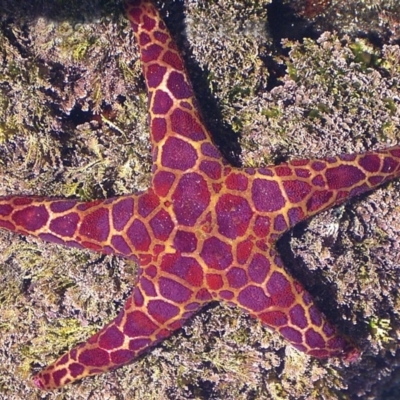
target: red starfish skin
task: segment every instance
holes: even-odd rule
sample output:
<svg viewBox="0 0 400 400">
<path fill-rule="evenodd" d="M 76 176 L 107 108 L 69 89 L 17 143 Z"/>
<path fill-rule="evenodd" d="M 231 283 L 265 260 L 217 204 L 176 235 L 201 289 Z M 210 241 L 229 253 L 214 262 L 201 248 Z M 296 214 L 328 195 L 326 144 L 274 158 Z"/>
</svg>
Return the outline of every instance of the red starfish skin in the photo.
<svg viewBox="0 0 400 400">
<path fill-rule="evenodd" d="M 321 160 L 297 160 L 276 166 L 240 169 L 229 166 L 213 143 L 201 119 L 181 56 L 155 6 L 148 0 L 127 2 L 127 11 L 140 49 L 143 71 L 148 90 L 152 152 L 154 166 L 151 186 L 146 192 L 84 203 L 74 200 L 11 196 L 0 198 L 0 227 L 9 230 L 69 246 L 87 248 L 104 253 L 113 253 L 137 260 L 141 267 L 135 288 L 119 315 L 99 332 L 61 357 L 34 377 L 34 384 L 41 389 L 54 389 L 87 376 L 102 373 L 128 363 L 168 336 L 207 303 L 217 300 L 237 306 L 281 334 L 297 349 L 315 357 L 324 358 L 337 356 L 352 361 L 358 358 L 360 351 L 331 326 L 315 305 L 309 293 L 285 271 L 274 244 L 283 233 L 299 222 L 319 212 L 378 186 L 400 175 L 400 146 L 358 155 L 343 155 Z"/>
</svg>

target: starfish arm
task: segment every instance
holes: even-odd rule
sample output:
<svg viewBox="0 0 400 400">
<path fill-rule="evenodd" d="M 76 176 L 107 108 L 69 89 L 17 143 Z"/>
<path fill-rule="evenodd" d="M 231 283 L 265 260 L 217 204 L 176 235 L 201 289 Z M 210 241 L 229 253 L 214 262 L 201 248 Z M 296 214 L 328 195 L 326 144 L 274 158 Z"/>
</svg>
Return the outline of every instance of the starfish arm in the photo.
<svg viewBox="0 0 400 400">
<path fill-rule="evenodd" d="M 346 360 L 353 361 L 358 358 L 360 352 L 350 341 L 337 332 L 318 309 L 313 301 L 311 296 L 298 281 L 294 280 L 285 270 L 281 259 L 275 250 L 272 248 L 265 251 L 253 251 L 249 264 L 244 270 L 239 263 L 227 269 L 225 275 L 219 277 L 224 284 L 218 291 L 211 291 L 212 295 L 217 299 L 239 307 L 271 329 L 277 331 L 290 343 L 297 349 L 317 358 L 342 357 Z M 214 284 L 214 289 L 218 288 Z"/>
<path fill-rule="evenodd" d="M 257 170 L 257 176 L 253 178 L 252 197 L 255 208 L 259 211 L 270 211 L 270 223 L 274 236 L 278 236 L 299 222 L 328 208 L 339 204 L 353 197 L 369 191 L 388 181 L 400 176 L 400 145 L 382 150 L 357 154 L 346 154 L 325 159 L 303 160 L 295 160 L 285 164 Z"/>
<path fill-rule="evenodd" d="M 118 316 L 111 322 L 84 343 L 77 346 L 69 351 L 34 377 L 33 382 L 38 388 L 46 390 L 58 388 L 88 376 L 100 374 L 127 364 L 131 362 L 145 351 L 169 336 L 200 308 L 204 301 L 204 295 L 202 289 L 192 290 L 181 285 L 181 290 L 177 291 L 178 282 L 170 278 L 157 276 L 158 266 L 152 264 L 147 267 Z"/>
<path fill-rule="evenodd" d="M 154 4 L 149 0 L 140 1 L 136 0 L 126 1 L 126 11 L 134 32 L 140 52 L 143 71 L 148 92 L 152 153 L 155 171 L 166 170 L 171 174 L 200 168 L 201 158 L 209 158 L 212 162 L 221 157 L 219 152 L 212 142 L 210 134 L 203 124 L 194 94 L 183 60 L 173 39 Z"/>
<path fill-rule="evenodd" d="M 144 193 L 88 202 L 66 199 L 56 199 L 36 197 L 11 196 L 0 198 L 0 228 L 26 235 L 31 235 L 47 241 L 65 245 L 71 247 L 84 248 L 108 254 L 116 254 L 141 261 L 148 258 L 152 252 L 163 246 L 163 240 L 168 229 L 172 231 L 172 223 L 171 218 L 163 208 L 153 190 L 150 189 Z M 150 235 L 156 236 L 152 242 Z"/>
</svg>

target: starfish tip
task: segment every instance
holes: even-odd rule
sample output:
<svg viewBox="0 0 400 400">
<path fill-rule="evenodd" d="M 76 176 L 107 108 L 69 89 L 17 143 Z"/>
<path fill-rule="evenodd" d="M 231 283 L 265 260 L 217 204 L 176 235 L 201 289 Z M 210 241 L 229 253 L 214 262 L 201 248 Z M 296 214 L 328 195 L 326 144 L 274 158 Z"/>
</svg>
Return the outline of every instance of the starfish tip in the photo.
<svg viewBox="0 0 400 400">
<path fill-rule="evenodd" d="M 357 362 L 360 359 L 361 355 L 361 351 L 359 348 L 353 347 L 348 350 L 344 358 L 345 363 L 350 364 Z"/>
<path fill-rule="evenodd" d="M 39 377 L 38 375 L 37 375 L 32 378 L 32 382 L 35 387 L 40 389 L 43 390 L 45 389 L 44 385 L 42 381 Z"/>
</svg>

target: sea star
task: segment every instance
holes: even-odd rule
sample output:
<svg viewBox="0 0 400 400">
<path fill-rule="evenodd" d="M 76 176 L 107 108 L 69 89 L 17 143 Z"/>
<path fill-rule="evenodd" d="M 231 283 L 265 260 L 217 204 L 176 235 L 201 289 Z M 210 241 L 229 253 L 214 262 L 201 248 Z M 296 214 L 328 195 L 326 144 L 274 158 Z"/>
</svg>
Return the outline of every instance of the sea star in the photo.
<svg viewBox="0 0 400 400">
<path fill-rule="evenodd" d="M 343 155 L 321 160 L 298 160 L 270 167 L 240 169 L 229 166 L 213 143 L 210 134 L 203 124 L 180 54 L 157 10 L 150 0 L 127 1 L 127 10 L 140 50 L 144 76 L 148 88 L 153 168 L 151 187 L 142 193 L 89 202 L 66 199 L 8 196 L 0 199 L 0 227 L 23 234 L 30 234 L 48 241 L 110 254 L 114 253 L 138 261 L 141 267 L 135 288 L 119 315 L 99 332 L 61 357 L 34 377 L 34 383 L 40 389 L 54 389 L 87 376 L 101 373 L 128 363 L 181 327 L 186 320 L 210 301 L 221 301 L 237 306 L 269 327 L 277 331 L 299 350 L 319 358 L 338 356 L 351 361 L 357 359 L 360 352 L 351 342 L 335 331 L 315 305 L 309 293 L 286 272 L 274 244 L 282 234 L 299 222 L 323 210 L 369 190 L 400 175 L 400 146 L 358 155 Z"/>
</svg>

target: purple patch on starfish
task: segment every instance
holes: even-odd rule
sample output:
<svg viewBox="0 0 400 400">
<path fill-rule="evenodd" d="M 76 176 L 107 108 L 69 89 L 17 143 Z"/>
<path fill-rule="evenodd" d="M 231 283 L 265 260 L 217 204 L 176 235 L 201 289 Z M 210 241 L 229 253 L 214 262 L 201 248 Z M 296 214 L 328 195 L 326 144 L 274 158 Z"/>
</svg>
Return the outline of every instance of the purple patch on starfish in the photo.
<svg viewBox="0 0 400 400">
<path fill-rule="evenodd" d="M 274 168 L 277 175 L 277 176 L 281 177 L 283 176 L 285 177 L 290 176 L 292 175 L 292 171 L 291 168 L 285 165 L 279 165 Z M 290 182 L 292 182 L 291 180 Z"/>
<path fill-rule="evenodd" d="M 201 151 L 203 155 L 213 158 L 218 159 L 220 159 L 221 156 L 218 150 L 213 144 L 209 143 L 203 143 L 201 146 Z"/>
<path fill-rule="evenodd" d="M 133 245 L 137 251 L 148 251 L 151 243 L 151 239 L 146 227 L 143 222 L 138 219 L 135 219 L 132 224 L 127 231 L 127 235 Z"/>
<path fill-rule="evenodd" d="M 63 236 L 71 237 L 75 234 L 80 218 L 78 214 L 73 212 L 60 217 L 53 219 L 50 223 L 50 230 L 54 233 Z"/>
<path fill-rule="evenodd" d="M 325 179 L 322 175 L 318 175 L 314 177 L 311 182 L 313 186 L 325 187 L 326 183 L 325 184 Z"/>
<path fill-rule="evenodd" d="M 291 181 L 284 181 L 283 184 L 285 190 L 287 195 L 290 202 L 293 203 L 301 202 L 311 191 L 311 185 L 308 183 L 301 181 L 289 180 Z"/>
<path fill-rule="evenodd" d="M 40 201 L 41 198 L 34 198 L 22 197 L 18 197 L 16 198 L 12 198 L 12 201 L 14 205 L 22 206 L 25 205 L 29 205 L 33 203 L 34 201 L 35 200 Z"/>
<path fill-rule="evenodd" d="M 146 78 L 147 84 L 149 88 L 154 88 L 158 86 L 159 86 L 162 81 L 166 71 L 166 67 L 155 64 L 151 64 L 153 65 L 149 65 L 146 69 Z"/>
<path fill-rule="evenodd" d="M 255 312 L 259 312 L 266 309 L 272 305 L 271 299 L 265 295 L 264 291 L 260 288 L 255 286 L 248 286 L 241 291 L 238 296 L 238 301 L 240 305 Z"/>
<path fill-rule="evenodd" d="M 242 268 L 234 267 L 228 271 L 227 276 L 228 282 L 230 287 L 233 288 L 240 288 L 246 285 L 248 281 L 248 279 L 246 273 Z"/>
<path fill-rule="evenodd" d="M 68 366 L 68 368 L 69 372 L 72 377 L 75 378 L 82 374 L 85 368 L 84 367 L 84 366 L 78 363 L 73 363 Z"/>
<path fill-rule="evenodd" d="M 247 190 L 248 184 L 248 178 L 243 174 L 236 173 L 232 173 L 227 177 L 226 181 L 226 185 L 228 189 L 234 190 L 243 191 Z"/>
<path fill-rule="evenodd" d="M 256 169 L 254 168 L 248 168 L 250 167 L 244 169 L 244 170 L 246 174 L 251 175 L 255 175 L 256 171 Z"/>
<path fill-rule="evenodd" d="M 210 195 L 207 184 L 203 177 L 196 173 L 188 173 L 181 178 L 172 196 L 173 204 L 173 209 L 178 223 L 185 226 L 194 226 L 200 216 L 208 206 L 210 201 Z"/>
<path fill-rule="evenodd" d="M 335 335 L 336 332 L 334 327 L 332 325 L 325 321 L 324 325 L 322 330 L 324 333 L 328 338 Z"/>
<path fill-rule="evenodd" d="M 183 285 L 169 278 L 160 277 L 159 282 L 159 289 L 160 293 L 163 297 L 176 303 L 184 303 L 189 300 L 192 294 L 192 291 Z"/>
<path fill-rule="evenodd" d="M 296 305 L 291 309 L 289 313 L 292 324 L 297 326 L 302 329 L 306 327 L 308 323 L 305 313 L 304 309 L 300 304 Z"/>
<path fill-rule="evenodd" d="M 158 59 L 163 49 L 160 45 L 156 44 L 151 44 L 153 45 L 150 45 L 146 48 L 142 50 L 142 61 L 145 63 Z"/>
<path fill-rule="evenodd" d="M 168 88 L 176 99 L 185 99 L 190 98 L 193 94 L 189 84 L 187 83 L 183 74 L 179 72 L 172 71 L 169 76 L 167 82 L 167 86 Z"/>
<path fill-rule="evenodd" d="M 254 232 L 257 236 L 262 237 L 267 237 L 270 231 L 271 227 L 271 222 L 269 217 L 265 216 L 257 216 L 255 221 L 254 228 Z"/>
<path fill-rule="evenodd" d="M 183 136 L 191 139 L 196 141 L 205 140 L 206 136 L 202 127 L 192 115 L 191 113 L 184 111 L 180 109 L 175 109 L 172 113 L 170 117 L 171 123 L 171 127 L 173 131 Z"/>
<path fill-rule="evenodd" d="M 327 169 L 325 174 L 327 181 L 328 187 L 335 190 L 344 188 L 348 188 L 353 186 L 362 180 L 366 178 L 365 174 L 357 167 L 350 165 L 341 165 L 336 167 L 330 168 Z"/>
<path fill-rule="evenodd" d="M 167 240 L 174 226 L 170 216 L 164 209 L 161 209 L 149 222 L 152 229 L 154 236 L 158 239 L 163 241 Z"/>
<path fill-rule="evenodd" d="M 138 351 L 138 350 L 146 347 L 151 344 L 151 340 L 147 339 L 133 339 L 129 341 L 129 349 L 134 351 Z"/>
<path fill-rule="evenodd" d="M 217 203 L 216 209 L 218 229 L 219 233 L 231 239 L 235 239 L 240 236 L 244 235 L 248 229 L 250 221 L 253 215 L 253 213 L 246 199 L 241 197 L 230 194 L 225 194 L 220 197 Z"/>
<path fill-rule="evenodd" d="M 304 166 L 309 164 L 310 160 L 304 159 L 299 159 L 295 160 L 291 160 L 289 164 L 293 166 Z"/>
<path fill-rule="evenodd" d="M 223 290 L 219 292 L 219 295 L 222 299 L 227 300 L 232 300 L 233 296 L 234 298 L 234 293 L 231 291 L 227 290 Z"/>
<path fill-rule="evenodd" d="M 0 221 L 0 227 L 13 231 L 17 229 L 16 228 L 15 225 L 7 221 Z"/>
<path fill-rule="evenodd" d="M 354 154 L 342 154 L 338 156 L 339 159 L 343 161 L 347 161 L 351 162 L 355 160 L 356 159 L 356 155 Z"/>
<path fill-rule="evenodd" d="M 322 161 L 313 161 L 311 165 L 312 169 L 313 169 L 318 172 L 319 172 L 325 169 L 326 167 L 326 163 Z"/>
<path fill-rule="evenodd" d="M 252 198 L 255 206 L 258 211 L 263 211 L 270 212 L 279 210 L 284 206 L 286 201 L 282 195 L 280 188 L 278 183 L 274 181 L 263 179 L 255 179 L 252 186 Z"/>
<path fill-rule="evenodd" d="M 127 256 L 131 254 L 132 252 L 132 250 L 126 242 L 124 238 L 122 236 L 118 235 L 113 235 L 111 241 L 112 246 L 114 247 L 116 251 L 120 252 L 122 254 Z"/>
<path fill-rule="evenodd" d="M 155 40 L 161 42 L 163 44 L 164 44 L 168 41 L 169 37 L 166 33 L 160 31 L 156 31 L 152 33 Z"/>
<path fill-rule="evenodd" d="M 154 114 L 160 114 L 164 115 L 165 114 L 170 110 L 173 105 L 173 102 L 169 94 L 161 90 L 157 90 L 154 96 L 154 100 L 152 110 Z"/>
<path fill-rule="evenodd" d="M 66 376 L 68 372 L 67 369 L 63 368 L 64 369 L 57 370 L 52 373 L 53 378 L 56 385 L 61 385 L 61 382 L 62 378 Z"/>
<path fill-rule="evenodd" d="M 311 321 L 315 326 L 321 326 L 322 322 L 322 317 L 320 311 L 315 307 L 317 306 L 312 305 L 309 309 L 309 313 Z"/>
<path fill-rule="evenodd" d="M 209 178 L 214 179 L 216 180 L 221 178 L 222 169 L 220 163 L 215 161 L 210 161 L 206 160 L 201 162 L 200 166 L 200 170 L 206 174 Z"/>
<path fill-rule="evenodd" d="M 281 232 L 285 231 L 288 227 L 285 219 L 283 215 L 282 214 L 278 214 L 280 215 L 277 215 L 274 221 L 274 230 L 277 232 Z"/>
<path fill-rule="evenodd" d="M 271 168 L 267 168 L 263 167 L 264 168 L 258 168 L 257 170 L 261 175 L 270 176 L 270 177 L 274 176 L 274 173 L 272 169 Z"/>
<path fill-rule="evenodd" d="M 206 279 L 208 287 L 210 290 L 215 291 L 220 289 L 223 287 L 224 283 L 222 278 L 221 275 L 217 274 L 210 274 L 210 273 L 206 275 Z"/>
<path fill-rule="evenodd" d="M 104 349 L 106 350 L 110 350 L 122 346 L 124 342 L 124 337 L 123 333 L 115 326 L 113 325 L 109 327 L 100 335 L 99 340 L 99 346 Z"/>
<path fill-rule="evenodd" d="M 156 22 L 154 18 L 152 17 L 151 19 L 149 16 L 145 15 L 143 15 L 143 21 L 142 25 L 141 25 L 144 30 L 151 31 L 155 28 L 156 24 Z"/>
<path fill-rule="evenodd" d="M 134 311 L 126 314 L 126 321 L 123 327 L 124 333 L 130 337 L 135 337 L 142 336 L 147 337 L 153 334 L 159 327 L 151 321 L 150 318 L 140 311 Z"/>
<path fill-rule="evenodd" d="M 170 172 L 162 171 L 158 171 L 160 172 L 157 172 L 153 179 L 153 185 L 155 193 L 158 195 L 163 197 L 167 195 L 175 179 L 175 175 Z"/>
<path fill-rule="evenodd" d="M 57 213 L 64 212 L 72 208 L 76 205 L 76 201 L 71 201 L 67 200 L 63 201 L 62 200 L 60 201 L 56 201 L 50 204 L 50 210 L 53 212 Z"/>
<path fill-rule="evenodd" d="M 174 68 L 174 69 L 182 71 L 184 68 L 183 69 L 183 64 L 181 58 L 175 53 L 169 50 L 164 53 L 162 60 L 166 63 Z"/>
<path fill-rule="evenodd" d="M 60 366 L 62 365 L 67 364 L 69 359 L 68 354 L 65 354 L 56 362 L 56 366 Z"/>
<path fill-rule="evenodd" d="M 134 200 L 130 197 L 125 197 L 113 204 L 112 209 L 112 219 L 114 228 L 118 231 L 122 231 L 134 213 Z"/>
<path fill-rule="evenodd" d="M 196 236 L 193 232 L 189 232 L 180 230 L 178 230 L 174 238 L 174 246 L 177 251 L 184 252 L 192 252 L 196 249 L 197 245 L 197 240 Z"/>
<path fill-rule="evenodd" d="M 253 244 L 251 240 L 246 240 L 242 242 L 240 242 L 237 246 L 237 250 L 236 255 L 238 263 L 242 265 L 246 263 L 249 258 L 253 248 Z"/>
<path fill-rule="evenodd" d="M 304 291 L 303 296 L 303 303 L 304 301 L 305 305 L 309 305 L 311 304 L 313 300 L 312 301 L 312 297 L 309 292 Z"/>
<path fill-rule="evenodd" d="M 348 347 L 348 342 L 347 344 L 344 338 L 339 336 L 336 336 L 334 337 L 328 341 L 327 345 L 329 349 L 338 349 L 342 351 L 344 348 Z"/>
<path fill-rule="evenodd" d="M 7 204 L 2 204 L 4 205 L 0 205 L 0 216 L 8 216 L 13 211 L 13 207 L 11 205 Z"/>
<path fill-rule="evenodd" d="M 165 143 L 162 149 L 162 153 L 161 160 L 163 166 L 166 167 L 179 170 L 184 171 L 194 166 L 197 159 L 197 155 L 196 151 L 193 146 L 186 142 L 180 139 L 173 137 L 169 137 Z"/>
<path fill-rule="evenodd" d="M 131 22 L 131 26 L 134 32 L 137 32 L 138 30 L 138 25 L 140 22 L 140 18 L 142 14 L 142 10 L 140 8 L 136 7 L 132 7 L 132 8 L 127 11 L 129 11 L 128 15 L 130 18 Z M 132 6 L 136 5 L 138 4 L 132 4 Z"/>
<path fill-rule="evenodd" d="M 66 243 L 65 241 L 58 237 L 54 235 L 47 233 L 43 233 L 38 235 L 39 238 L 45 241 L 52 242 L 52 243 L 61 244 L 65 245 Z M 2 226 L 2 222 L 0 220 L 0 226 Z"/>
<path fill-rule="evenodd" d="M 162 324 L 171 319 L 175 317 L 179 314 L 179 308 L 173 305 L 162 300 L 150 300 L 148 306 L 148 311 L 151 316 L 158 322 Z"/>
<path fill-rule="evenodd" d="M 289 341 L 293 343 L 301 343 L 302 341 L 302 336 L 300 332 L 293 328 L 289 327 L 283 327 L 279 329 L 279 332 Z"/>
<path fill-rule="evenodd" d="M 317 332 L 311 328 L 306 331 L 305 335 L 305 339 L 308 346 L 312 348 L 316 348 L 317 347 L 321 348 L 325 347 L 325 341 L 321 335 Z"/>
<path fill-rule="evenodd" d="M 260 283 L 264 282 L 264 281 L 268 274 L 270 269 L 270 261 L 264 256 L 260 254 L 256 253 L 251 261 L 248 269 L 248 273 L 250 278 L 253 282 Z"/>
<path fill-rule="evenodd" d="M 289 223 L 290 226 L 293 226 L 299 222 L 305 217 L 304 214 L 304 213 L 301 207 L 297 207 L 289 209 L 288 213 Z"/>
<path fill-rule="evenodd" d="M 368 178 L 368 183 L 369 181 L 370 185 L 375 185 L 373 186 L 380 184 L 384 179 L 384 177 L 382 176 L 373 176 Z"/>
<path fill-rule="evenodd" d="M 74 248 L 83 249 L 83 246 L 79 243 L 73 240 L 69 240 L 71 241 L 66 241 L 64 242 L 66 246 Z"/>
<path fill-rule="evenodd" d="M 381 172 L 384 173 L 392 173 L 398 168 L 399 162 L 390 157 L 385 157 L 383 161 L 383 164 Z"/>
<path fill-rule="evenodd" d="M 138 286 L 136 286 L 133 293 L 132 298 L 135 306 L 138 307 L 142 307 L 144 303 L 144 298 Z M 127 300 L 130 301 L 130 299 Z"/>
<path fill-rule="evenodd" d="M 297 177 L 305 178 L 309 178 L 311 176 L 311 172 L 307 169 L 301 168 L 296 168 L 295 171 Z"/>
<path fill-rule="evenodd" d="M 266 324 L 273 327 L 277 327 L 285 325 L 288 323 L 288 319 L 286 314 L 281 311 L 268 311 L 259 315 L 260 319 Z"/>
<path fill-rule="evenodd" d="M 219 270 L 223 270 L 229 267 L 233 261 L 232 254 L 232 250 L 231 245 L 228 244 L 215 237 L 212 237 L 205 240 L 200 255 L 203 259 L 209 268 Z"/>
<path fill-rule="evenodd" d="M 151 42 L 151 39 L 148 33 L 142 32 L 141 31 L 139 38 L 139 42 L 141 46 L 145 46 L 147 44 Z"/>
<path fill-rule="evenodd" d="M 197 302 L 192 302 L 194 303 L 190 303 L 185 306 L 185 310 L 192 311 L 198 310 L 200 306 L 201 305 Z"/>
<path fill-rule="evenodd" d="M 105 241 L 108 237 L 110 229 L 109 220 L 109 210 L 105 208 L 100 208 L 85 216 L 80 225 L 79 234 L 88 238 L 93 239 L 99 242 Z"/>
<path fill-rule="evenodd" d="M 158 143 L 160 141 L 164 138 L 167 132 L 167 126 L 166 122 L 164 118 L 153 118 L 151 122 L 151 130 L 154 141 Z"/>
<path fill-rule="evenodd" d="M 157 296 L 157 292 L 153 283 L 153 282 L 142 276 L 140 280 L 140 285 L 143 291 L 147 297 L 153 297 Z"/>
<path fill-rule="evenodd" d="M 378 155 L 372 154 L 368 154 L 361 156 L 358 162 L 359 165 L 367 171 L 373 173 L 374 173 L 378 172 L 381 164 L 380 158 Z"/>
<path fill-rule="evenodd" d="M 81 363 L 88 367 L 103 367 L 109 364 L 110 362 L 109 354 L 107 351 L 97 348 L 93 348 L 95 349 L 86 349 L 79 355 L 78 360 Z"/>
<path fill-rule="evenodd" d="M 20 227 L 28 231 L 34 231 L 39 229 L 46 225 L 49 218 L 49 214 L 44 204 L 39 206 L 30 206 L 23 208 L 25 209 L 15 211 L 12 215 L 12 220 Z"/>
<path fill-rule="evenodd" d="M 275 306 L 287 308 L 291 306 L 294 303 L 295 299 L 294 295 L 292 291 L 292 287 L 288 279 L 281 272 L 274 271 L 271 276 L 267 283 L 267 289 L 272 299 L 272 301 Z"/>
<path fill-rule="evenodd" d="M 192 286 L 199 287 L 203 284 L 203 270 L 200 265 L 195 258 L 182 256 L 176 253 L 174 254 L 165 254 L 161 262 L 161 270 L 169 273 L 174 275 L 188 283 Z"/>
<path fill-rule="evenodd" d="M 351 189 L 349 193 L 350 198 L 351 197 L 356 196 L 365 192 L 371 189 L 370 188 L 366 183 L 363 184 L 357 187 Z"/>
<path fill-rule="evenodd" d="M 111 362 L 118 365 L 125 364 L 129 362 L 135 355 L 135 353 L 131 351 L 123 349 L 122 349 L 111 352 Z"/>
<path fill-rule="evenodd" d="M 329 201 L 333 195 L 333 191 L 315 191 L 307 202 L 306 204 L 308 212 L 313 212 L 319 209 L 324 205 L 329 202 Z"/>
</svg>

